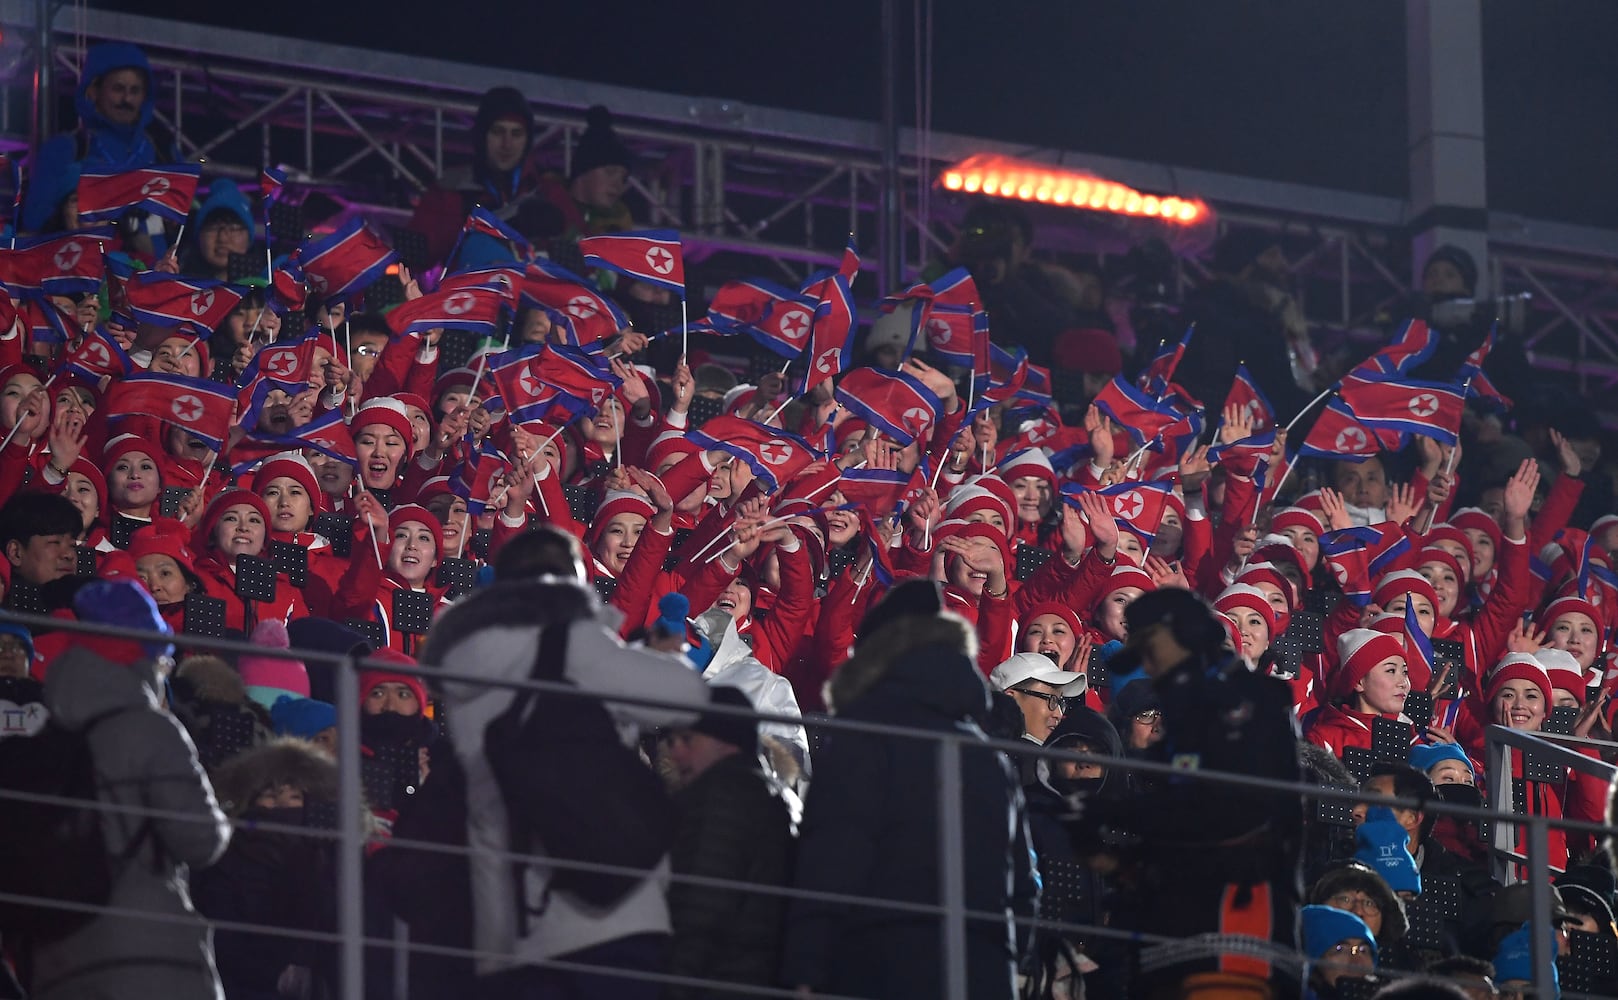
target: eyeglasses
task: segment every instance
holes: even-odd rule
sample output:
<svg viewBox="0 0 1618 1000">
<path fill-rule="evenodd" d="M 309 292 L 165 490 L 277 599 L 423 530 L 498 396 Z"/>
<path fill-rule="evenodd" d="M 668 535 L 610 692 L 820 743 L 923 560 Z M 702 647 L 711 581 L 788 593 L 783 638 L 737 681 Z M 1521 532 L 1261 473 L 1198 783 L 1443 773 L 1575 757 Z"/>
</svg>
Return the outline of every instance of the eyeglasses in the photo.
<svg viewBox="0 0 1618 1000">
<path fill-rule="evenodd" d="M 1363 942 L 1356 941 L 1339 943 L 1328 949 L 1328 954 L 1335 956 L 1348 957 L 1358 957 L 1372 955 L 1372 949 L 1370 944 Z"/>
<path fill-rule="evenodd" d="M 354 353 L 362 357 L 380 357 L 381 352 L 378 348 L 367 345 L 354 347 Z"/>
<path fill-rule="evenodd" d="M 1052 712 L 1065 712 L 1069 700 L 1058 694 L 1041 692 L 1024 689 L 1012 688 L 1009 693 L 1016 694 L 1043 700 Z"/>
<path fill-rule="evenodd" d="M 1381 913 L 1380 904 L 1375 900 L 1365 895 L 1345 892 L 1336 894 L 1327 900 L 1327 905 L 1340 910 L 1354 912 Z"/>
<path fill-rule="evenodd" d="M 1146 724 L 1156 723 L 1160 719 L 1162 714 L 1161 710 L 1153 709 L 1135 713 L 1133 717 L 1134 721 Z"/>
</svg>

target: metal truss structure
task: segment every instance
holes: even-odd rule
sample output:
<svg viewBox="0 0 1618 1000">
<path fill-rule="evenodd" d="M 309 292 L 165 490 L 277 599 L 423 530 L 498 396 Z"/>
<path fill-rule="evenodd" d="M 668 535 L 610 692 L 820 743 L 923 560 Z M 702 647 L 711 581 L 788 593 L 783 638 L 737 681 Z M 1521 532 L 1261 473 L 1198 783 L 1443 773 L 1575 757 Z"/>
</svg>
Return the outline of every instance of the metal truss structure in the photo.
<svg viewBox="0 0 1618 1000">
<path fill-rule="evenodd" d="M 467 136 L 479 93 L 496 85 L 514 85 L 530 98 L 540 130 L 535 150 L 543 163 L 565 173 L 590 105 L 610 107 L 620 134 L 643 159 L 631 183 L 645 203 L 646 223 L 681 229 L 693 263 L 713 258 L 716 272 L 770 269 L 791 280 L 836 262 L 848 233 L 874 241 L 882 159 L 880 125 L 714 99 L 688 97 L 111 12 L 57 7 L 51 17 L 52 93 L 67 96 L 75 88 L 83 45 L 116 38 L 143 46 L 154 66 L 160 120 L 186 158 L 205 161 L 213 174 L 254 180 L 265 163 L 288 166 L 292 182 L 330 197 L 332 210 L 399 224 L 410 215 L 410 198 L 467 153 Z M 918 197 L 943 167 L 976 152 L 1008 153 L 1084 169 L 1144 191 L 1201 198 L 1215 208 L 1218 228 L 1175 232 L 1165 225 L 1076 210 L 1029 205 L 1038 227 L 1037 247 L 1057 260 L 1079 253 L 1105 261 L 1155 236 L 1166 240 L 1179 285 L 1205 271 L 1207 250 L 1220 232 L 1248 226 L 1278 233 L 1289 252 L 1312 324 L 1369 335 L 1410 292 L 1409 212 L 1403 200 L 1073 152 L 1027 150 L 965 136 L 904 130 L 900 138 L 900 172 L 905 192 L 902 276 L 880 275 L 882 288 L 896 285 L 948 250 L 962 205 L 939 189 Z M 1525 345 L 1535 366 L 1565 376 L 1618 420 L 1618 233 L 1491 212 L 1488 275 L 1496 294 L 1529 294 Z M 25 148 L 33 81 L 14 78 L 5 84 L 0 146 Z M 11 65 L 32 73 L 33 51 L 18 52 L 19 38 L 37 37 L 34 0 L 0 0 Z M 47 130 L 67 126 L 66 100 L 56 100 L 61 116 Z"/>
</svg>

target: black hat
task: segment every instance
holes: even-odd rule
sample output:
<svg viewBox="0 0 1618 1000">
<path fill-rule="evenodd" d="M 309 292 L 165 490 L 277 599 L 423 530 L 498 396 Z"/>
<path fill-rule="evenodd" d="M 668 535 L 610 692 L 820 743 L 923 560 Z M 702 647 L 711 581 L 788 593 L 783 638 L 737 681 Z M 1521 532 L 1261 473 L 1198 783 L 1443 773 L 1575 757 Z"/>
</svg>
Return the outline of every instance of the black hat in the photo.
<svg viewBox="0 0 1618 1000">
<path fill-rule="evenodd" d="M 1123 648 L 1109 660 L 1109 670 L 1115 674 L 1125 673 L 1140 664 L 1141 638 L 1152 627 L 1160 625 L 1170 629 L 1178 643 L 1194 654 L 1216 656 L 1224 646 L 1228 633 L 1205 602 L 1187 589 L 1169 587 L 1143 594 L 1125 608 L 1124 617 L 1129 639 Z"/>
<path fill-rule="evenodd" d="M 892 622 L 905 617 L 934 617 L 943 610 L 942 590 L 940 583 L 927 579 L 909 579 L 896 585 L 866 613 L 860 624 L 857 637 L 867 639 Z"/>
<path fill-rule="evenodd" d="M 757 722 L 753 719 L 729 714 L 703 713 L 690 728 L 693 732 L 702 733 L 722 742 L 735 746 L 746 752 L 756 752 L 758 740 Z M 734 708 L 753 710 L 753 706 L 746 694 L 738 688 L 726 685 L 715 685 L 709 688 L 709 699 L 711 704 Z"/>
<path fill-rule="evenodd" d="M 576 178 L 593 169 L 604 166 L 615 165 L 631 168 L 635 160 L 634 154 L 620 141 L 613 127 L 611 113 L 603 106 L 598 105 L 590 108 L 586 116 L 586 127 L 572 156 L 570 178 Z"/>
<path fill-rule="evenodd" d="M 482 95 L 474 121 L 474 134 L 480 141 L 495 122 L 504 119 L 515 119 L 524 125 L 529 135 L 529 142 L 533 140 L 534 124 L 532 111 L 528 102 L 522 93 L 515 88 L 502 86 L 493 88 Z"/>
<path fill-rule="evenodd" d="M 1461 247 L 1447 244 L 1438 247 L 1430 254 L 1423 266 L 1423 276 L 1435 262 L 1443 261 L 1452 265 L 1460 274 L 1468 294 L 1475 293 L 1478 277 L 1478 267 L 1472 255 Z"/>
</svg>

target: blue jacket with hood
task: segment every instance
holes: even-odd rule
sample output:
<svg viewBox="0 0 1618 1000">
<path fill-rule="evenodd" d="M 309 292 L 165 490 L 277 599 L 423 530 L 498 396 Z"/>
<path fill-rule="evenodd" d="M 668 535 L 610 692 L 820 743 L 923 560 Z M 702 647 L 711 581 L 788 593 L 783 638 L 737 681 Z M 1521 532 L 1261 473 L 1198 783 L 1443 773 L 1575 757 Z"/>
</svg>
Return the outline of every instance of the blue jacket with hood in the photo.
<svg viewBox="0 0 1618 1000">
<path fill-rule="evenodd" d="M 111 123 L 98 114 L 86 91 L 93 82 L 113 70 L 128 68 L 140 69 L 151 80 L 148 58 L 139 47 L 126 43 L 108 42 L 89 48 L 75 98 L 80 125 L 75 131 L 56 135 L 43 143 L 30 170 L 30 178 L 22 213 L 23 229 L 34 232 L 45 225 L 67 195 L 75 188 L 79 169 L 122 171 L 156 164 L 159 152 L 148 133 L 156 109 L 150 84 L 137 121 L 127 126 Z"/>
</svg>

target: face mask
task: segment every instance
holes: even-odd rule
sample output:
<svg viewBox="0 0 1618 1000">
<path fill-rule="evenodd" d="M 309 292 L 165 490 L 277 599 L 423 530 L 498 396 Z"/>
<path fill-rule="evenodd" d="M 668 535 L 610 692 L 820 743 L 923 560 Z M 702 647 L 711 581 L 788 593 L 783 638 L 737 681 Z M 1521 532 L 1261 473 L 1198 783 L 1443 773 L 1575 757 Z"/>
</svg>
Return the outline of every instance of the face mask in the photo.
<svg viewBox="0 0 1618 1000">
<path fill-rule="evenodd" d="M 1387 520 L 1384 508 L 1364 507 L 1356 506 L 1345 502 L 1345 509 L 1351 520 L 1355 526 L 1369 526 L 1382 523 Z"/>
<path fill-rule="evenodd" d="M 245 812 L 245 818 L 260 822 L 280 824 L 290 826 L 305 826 L 305 810 L 303 806 L 293 807 L 261 807 L 255 806 Z"/>
<path fill-rule="evenodd" d="M 408 744 L 425 745 L 430 742 L 431 731 L 431 721 L 420 715 L 407 716 L 394 712 L 384 712 L 376 714 L 364 714 L 361 718 L 361 742 L 369 748 L 410 745 Z"/>
</svg>

